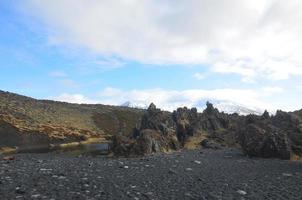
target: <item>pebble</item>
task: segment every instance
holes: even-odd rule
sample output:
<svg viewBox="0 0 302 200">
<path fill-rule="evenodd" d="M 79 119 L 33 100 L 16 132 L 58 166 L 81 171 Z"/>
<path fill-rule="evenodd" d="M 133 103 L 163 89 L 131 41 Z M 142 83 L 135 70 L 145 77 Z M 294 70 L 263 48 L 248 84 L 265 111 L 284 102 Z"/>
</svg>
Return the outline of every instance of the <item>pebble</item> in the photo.
<svg viewBox="0 0 302 200">
<path fill-rule="evenodd" d="M 201 161 L 195 160 L 194 163 L 199 164 L 201 164 Z"/>
<path fill-rule="evenodd" d="M 20 188 L 21 187 L 16 187 L 15 190 L 16 193 L 19 194 L 25 194 L 25 191 Z"/>
<path fill-rule="evenodd" d="M 40 171 L 52 171 L 52 169 L 41 168 Z"/>
<path fill-rule="evenodd" d="M 246 195 L 248 193 L 245 191 L 241 190 L 237 190 L 237 193 L 241 195 Z"/>
<path fill-rule="evenodd" d="M 8 161 L 15 160 L 15 156 L 7 156 L 3 157 L 3 160 Z"/>
<path fill-rule="evenodd" d="M 42 195 L 38 194 L 34 194 L 36 195 L 31 195 L 31 198 L 38 198 Z"/>
<path fill-rule="evenodd" d="M 193 171 L 193 169 L 191 168 L 187 168 L 184 170 L 189 171 Z"/>
<path fill-rule="evenodd" d="M 283 176 L 289 177 L 294 176 L 292 174 L 288 173 L 282 173 Z"/>
<path fill-rule="evenodd" d="M 169 169 L 169 174 L 177 174 L 177 172 L 175 170 L 171 169 Z"/>
</svg>

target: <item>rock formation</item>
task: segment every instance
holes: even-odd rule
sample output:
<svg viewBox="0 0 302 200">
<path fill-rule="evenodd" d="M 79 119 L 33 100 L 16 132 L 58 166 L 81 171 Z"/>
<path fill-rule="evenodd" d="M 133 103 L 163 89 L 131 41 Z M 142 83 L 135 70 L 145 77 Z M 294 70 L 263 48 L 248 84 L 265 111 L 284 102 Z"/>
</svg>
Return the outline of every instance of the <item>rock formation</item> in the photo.
<svg viewBox="0 0 302 200">
<path fill-rule="evenodd" d="M 156 106 L 152 103 L 149 107 L 146 112 L 143 116 L 140 125 L 134 129 L 133 133 L 131 134 L 129 138 L 119 135 L 114 136 L 112 146 L 111 148 L 115 155 L 142 155 L 159 152 L 168 151 L 171 149 L 177 150 L 180 146 L 175 133 L 175 124 L 172 118 L 170 113 L 162 111 L 156 108 Z"/>
<path fill-rule="evenodd" d="M 154 104 L 151 104 L 143 116 L 141 122 L 128 137 L 116 135 L 112 147 L 113 152 L 117 155 L 143 155 L 152 153 L 178 149 L 186 146 L 187 142 L 193 139 L 198 141 L 201 147 L 218 149 L 222 146 L 237 147 L 240 145 L 244 153 L 250 156 L 254 156 L 267 158 L 271 157 L 285 159 L 290 159 L 295 155 L 302 156 L 302 125 L 301 121 L 302 111 L 295 113 L 290 113 L 278 111 L 275 116 L 270 116 L 266 110 L 262 116 L 253 115 L 243 116 L 236 114 L 231 115 L 219 112 L 211 103 L 207 103 L 207 107 L 202 113 L 198 113 L 196 108 L 189 109 L 185 107 L 179 108 L 172 113 L 159 110 Z"/>
<path fill-rule="evenodd" d="M 212 139 L 211 144 L 217 147 L 213 139 L 217 138 L 217 134 L 221 129 L 225 129 L 229 127 L 229 121 L 226 114 L 222 113 L 215 109 L 212 104 L 208 103 L 207 108 L 203 113 L 198 113 L 196 108 L 189 109 L 185 107 L 183 108 L 179 108 L 175 111 L 173 113 L 161 111 L 152 103 L 143 116 L 140 125 L 135 129 L 128 139 L 121 139 L 123 136 L 116 135 L 114 141 L 124 142 L 129 144 L 122 144 L 114 142 L 112 146 L 112 151 L 117 155 L 126 155 L 137 154 L 142 155 L 156 152 L 160 152 L 178 149 L 184 147 L 189 138 L 194 137 L 199 138 L 201 134 L 209 136 Z M 126 147 L 124 153 L 120 151 L 121 149 L 119 146 Z M 219 138 L 223 140 L 223 135 Z"/>
<path fill-rule="evenodd" d="M 267 112 L 266 112 L 261 116 L 250 115 L 245 118 L 245 123 L 241 125 L 241 130 L 239 130 L 239 140 L 242 148 L 245 153 L 250 156 L 255 156 L 267 158 L 271 157 L 285 159 L 291 159 L 293 155 L 301 156 L 302 151 L 302 139 L 301 122 L 295 114 L 278 111 L 275 116 L 269 116 Z"/>
</svg>

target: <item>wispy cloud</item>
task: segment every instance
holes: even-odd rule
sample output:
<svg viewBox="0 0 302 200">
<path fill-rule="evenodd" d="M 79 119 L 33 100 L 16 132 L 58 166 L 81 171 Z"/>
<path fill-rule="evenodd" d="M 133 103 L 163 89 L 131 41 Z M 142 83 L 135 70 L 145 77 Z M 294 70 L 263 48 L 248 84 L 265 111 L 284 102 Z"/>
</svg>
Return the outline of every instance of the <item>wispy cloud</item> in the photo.
<svg viewBox="0 0 302 200">
<path fill-rule="evenodd" d="M 196 73 L 193 75 L 197 80 L 201 80 L 205 78 L 205 74 L 200 73 Z"/>
<path fill-rule="evenodd" d="M 49 74 L 49 76 L 58 78 L 62 78 L 67 77 L 67 74 L 63 71 L 57 70 L 55 71 L 51 71 Z"/>
<path fill-rule="evenodd" d="M 73 80 L 71 79 L 62 79 L 57 82 L 62 86 L 66 88 L 78 88 L 79 86 L 80 85 Z"/>
</svg>

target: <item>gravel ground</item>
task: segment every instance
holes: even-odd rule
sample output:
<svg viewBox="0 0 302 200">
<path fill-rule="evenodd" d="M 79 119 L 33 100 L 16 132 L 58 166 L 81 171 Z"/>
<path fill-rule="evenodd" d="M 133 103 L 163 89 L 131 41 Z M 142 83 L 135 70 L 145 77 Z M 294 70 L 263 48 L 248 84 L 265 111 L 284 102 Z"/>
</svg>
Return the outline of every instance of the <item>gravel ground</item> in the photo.
<svg viewBox="0 0 302 200">
<path fill-rule="evenodd" d="M 302 161 L 287 161 L 275 159 L 251 159 L 243 156 L 238 150 L 225 149 L 223 150 L 202 150 L 186 151 L 165 155 L 161 154 L 140 158 L 124 158 L 114 159 L 102 157 L 83 156 L 79 157 L 63 154 L 50 153 L 42 154 L 17 154 L 15 160 L 9 161 L 0 160 L 0 199 L 54 199 L 58 200 L 67 199 L 193 199 L 302 199 Z"/>
</svg>

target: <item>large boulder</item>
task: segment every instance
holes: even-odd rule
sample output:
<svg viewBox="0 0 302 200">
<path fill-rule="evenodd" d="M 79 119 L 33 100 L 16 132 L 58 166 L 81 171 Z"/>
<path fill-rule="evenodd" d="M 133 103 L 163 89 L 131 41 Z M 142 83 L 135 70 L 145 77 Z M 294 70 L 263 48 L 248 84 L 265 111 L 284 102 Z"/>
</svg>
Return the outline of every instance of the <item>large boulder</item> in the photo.
<svg viewBox="0 0 302 200">
<path fill-rule="evenodd" d="M 246 117 L 245 122 L 241 127 L 239 135 L 239 140 L 242 148 L 245 153 L 250 156 L 254 156 L 268 158 L 272 157 L 276 158 L 287 159 L 291 159 L 292 155 L 297 153 L 293 147 L 293 145 L 295 142 L 291 136 L 293 133 L 297 133 L 298 129 L 297 130 L 298 123 L 297 119 L 289 114 L 279 110 L 275 116 L 270 116 L 266 111 L 262 116 L 250 115 Z"/>
<path fill-rule="evenodd" d="M 252 156 L 268 158 L 275 157 L 273 158 L 289 159 L 291 158 L 292 152 L 290 144 L 287 135 L 281 132 L 277 129 L 271 126 L 263 128 L 258 125 L 254 124 L 248 124 L 245 129 L 241 141 L 241 145 L 243 150 L 247 155 Z"/>
<path fill-rule="evenodd" d="M 299 155 L 302 156 L 302 123 L 301 116 L 298 115 L 298 113 L 289 113 L 281 111 L 277 111 L 276 115 L 272 118 L 272 124 L 280 129 L 281 129 L 286 133 L 288 137 L 291 142 L 291 145 L 294 152 Z"/>
<path fill-rule="evenodd" d="M 122 156 L 129 156 L 133 147 L 135 140 L 132 139 L 128 137 L 119 134 L 112 136 L 112 142 L 110 146 L 110 151 L 115 154 L 113 155 Z"/>
<path fill-rule="evenodd" d="M 133 155 L 134 154 L 141 155 L 149 154 L 153 153 L 160 152 L 161 146 L 161 141 L 160 143 L 161 137 L 161 133 L 158 132 L 154 130 L 148 129 L 144 129 L 144 130 L 140 132 L 140 134 L 137 138 L 132 150 Z"/>
<path fill-rule="evenodd" d="M 137 138 L 132 150 L 132 153 L 136 155 L 144 155 L 148 154 L 155 153 L 172 150 L 176 150 L 179 149 L 179 144 L 177 138 L 173 135 L 164 135 L 161 133 L 157 131 L 149 129 L 145 129 L 141 131 L 140 130 L 140 134 L 138 138 Z"/>
</svg>

